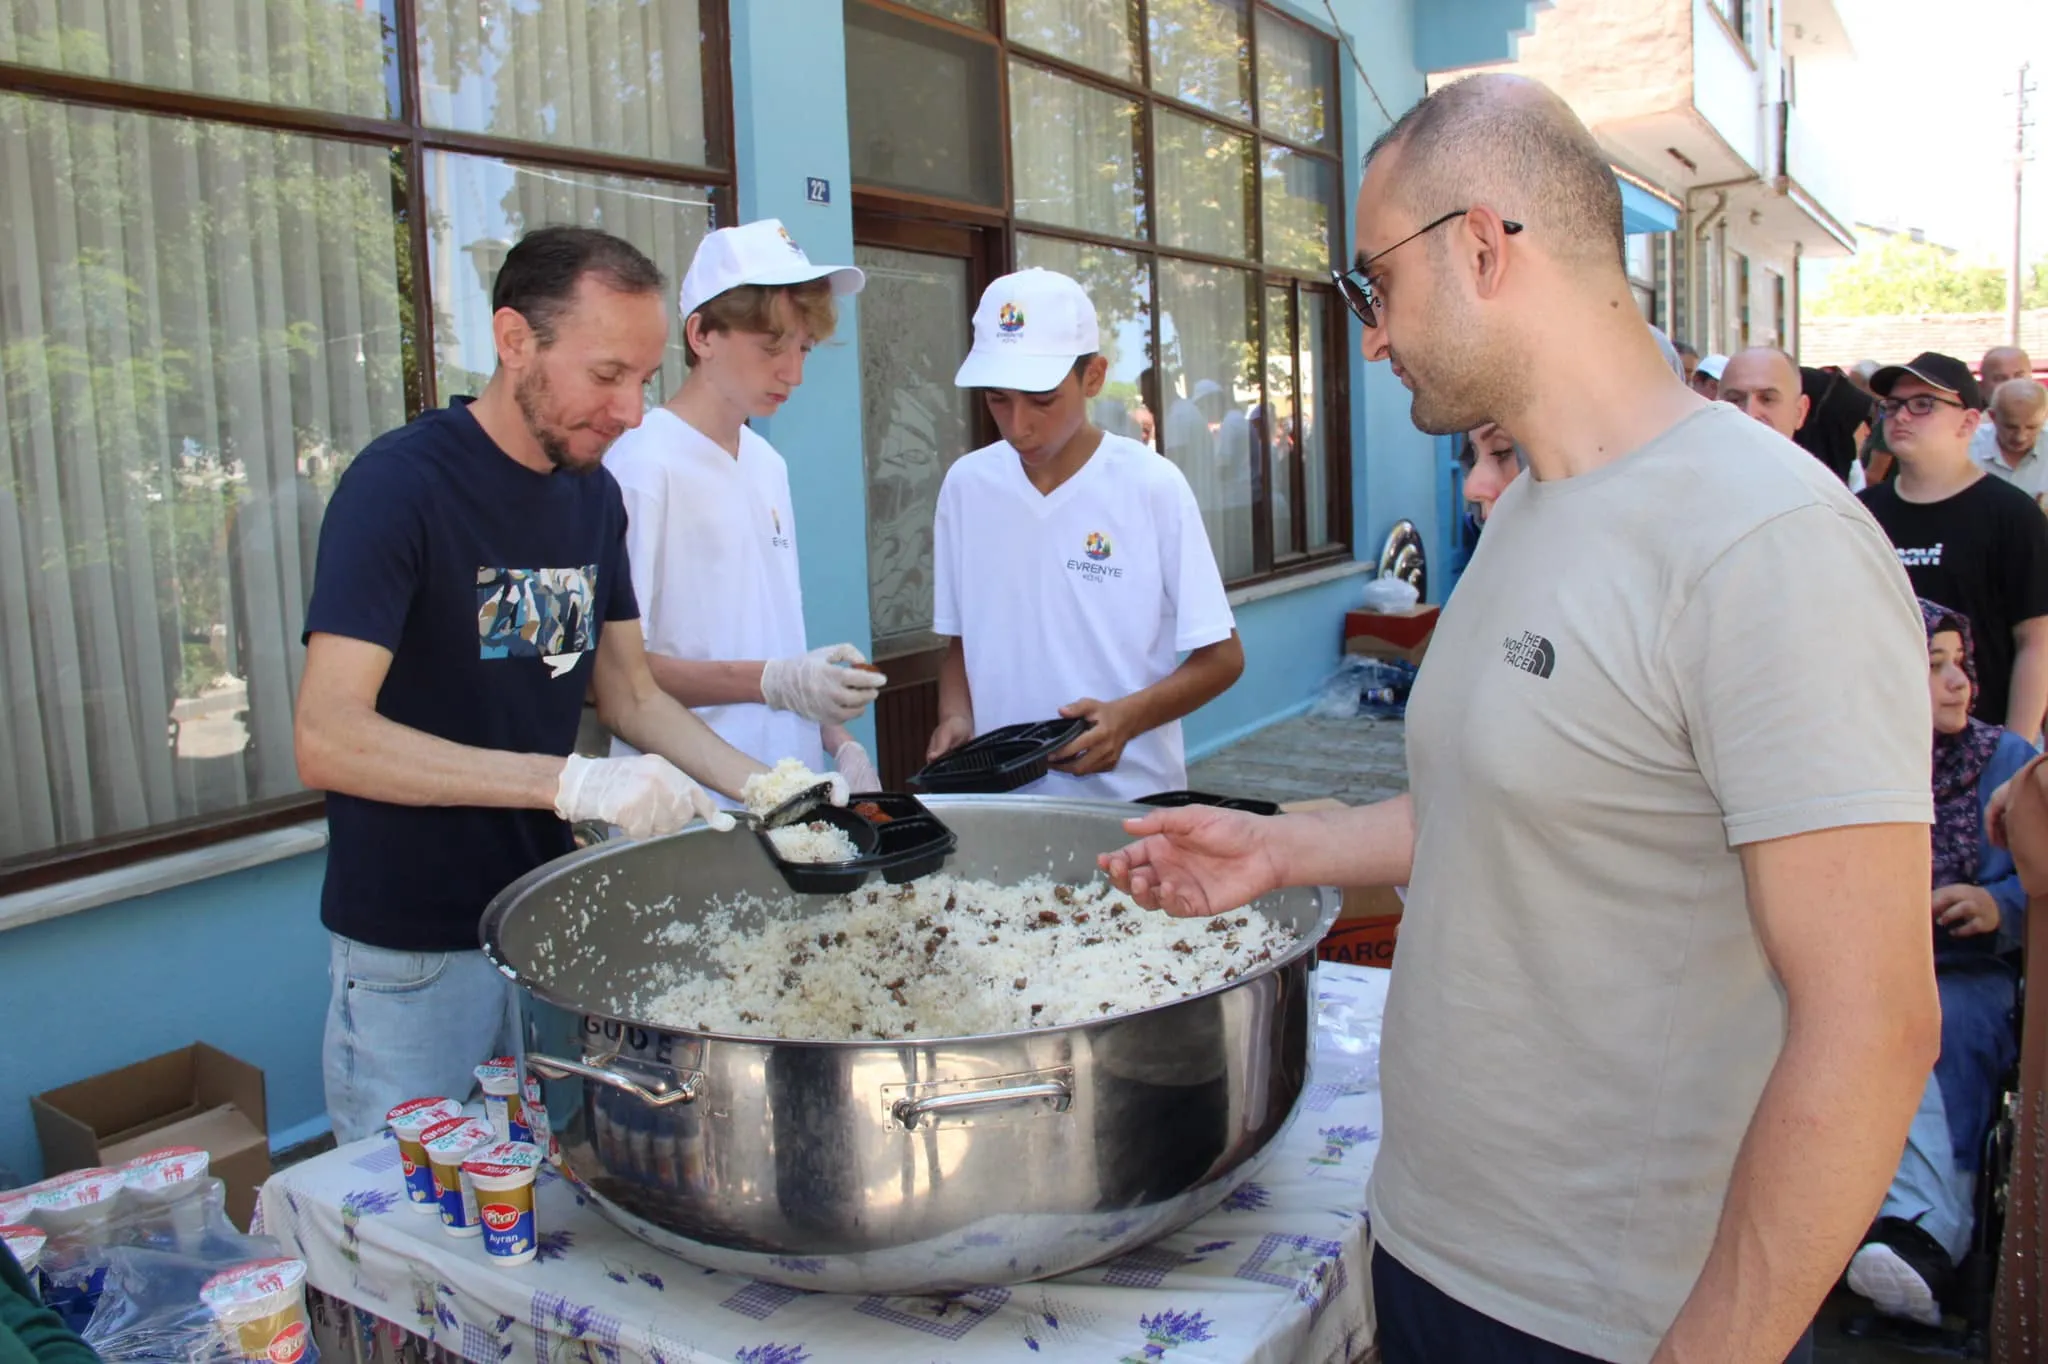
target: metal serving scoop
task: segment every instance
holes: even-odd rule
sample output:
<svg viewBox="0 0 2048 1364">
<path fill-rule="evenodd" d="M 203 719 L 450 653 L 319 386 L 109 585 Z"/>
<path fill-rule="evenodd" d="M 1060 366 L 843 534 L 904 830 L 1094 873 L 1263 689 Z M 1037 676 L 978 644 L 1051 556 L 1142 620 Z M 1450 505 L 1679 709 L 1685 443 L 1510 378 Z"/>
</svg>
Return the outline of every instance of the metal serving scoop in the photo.
<svg viewBox="0 0 2048 1364">
<path fill-rule="evenodd" d="M 732 812 L 737 822 L 762 829 L 776 829 L 803 822 L 818 808 L 829 803 L 833 788 L 832 782 L 828 778 L 798 792 L 769 810 L 765 815 L 755 815 L 752 811 L 740 810 Z"/>
</svg>

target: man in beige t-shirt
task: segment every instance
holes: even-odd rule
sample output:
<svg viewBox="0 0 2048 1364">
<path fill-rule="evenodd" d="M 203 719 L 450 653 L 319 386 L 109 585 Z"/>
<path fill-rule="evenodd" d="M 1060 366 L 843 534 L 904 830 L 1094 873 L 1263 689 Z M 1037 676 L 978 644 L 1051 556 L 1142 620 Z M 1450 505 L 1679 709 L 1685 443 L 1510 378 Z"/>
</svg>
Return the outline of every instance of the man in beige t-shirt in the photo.
<svg viewBox="0 0 2048 1364">
<path fill-rule="evenodd" d="M 1370 360 L 1391 359 L 1422 430 L 1445 434 L 1496 419 L 1520 439 L 1530 470 L 1505 490 L 1434 636 L 1407 708 L 1411 796 L 1356 811 L 1262 821 L 1217 811 L 1165 811 L 1131 823 L 1142 839 L 1104 864 L 1143 903 L 1186 915 L 1220 912 L 1283 884 L 1401 884 L 1410 887 L 1381 1053 L 1385 1135 L 1370 1189 L 1379 1347 L 1387 1364 L 1580 1361 L 1759 1364 L 1809 1357 L 1808 1323 L 1878 1211 L 1939 1043 L 1927 901 L 1931 810 L 1925 639 L 1911 592 L 1882 532 L 1826 468 L 1766 426 L 1692 395 L 1667 370 L 1633 307 L 1621 264 L 1620 203 L 1605 156 L 1561 101 L 1534 83 L 1490 74 L 1445 87 L 1412 111 L 1372 150 L 1357 212 L 1359 263 L 1343 282 Z"/>
</svg>

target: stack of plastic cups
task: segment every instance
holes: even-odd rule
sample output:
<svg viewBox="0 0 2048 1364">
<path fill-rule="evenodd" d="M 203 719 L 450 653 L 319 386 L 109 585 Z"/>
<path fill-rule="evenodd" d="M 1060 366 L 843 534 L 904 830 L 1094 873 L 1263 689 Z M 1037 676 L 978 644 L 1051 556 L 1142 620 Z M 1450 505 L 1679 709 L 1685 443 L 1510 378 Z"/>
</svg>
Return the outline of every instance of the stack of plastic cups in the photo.
<svg viewBox="0 0 2048 1364">
<path fill-rule="evenodd" d="M 124 1180 L 122 1201 L 144 1217 L 166 1245 L 182 1253 L 197 1253 L 201 1248 L 209 1227 L 208 1202 L 202 1195 L 207 1185 L 210 1162 L 209 1152 L 197 1147 L 175 1147 L 148 1153 L 119 1167 Z"/>
<path fill-rule="evenodd" d="M 0 1226 L 0 1241 L 13 1256 L 31 1285 L 31 1290 L 40 1298 L 40 1291 L 36 1286 L 38 1282 L 37 1265 L 47 1237 L 42 1230 L 34 1226 L 7 1224 Z"/>
<path fill-rule="evenodd" d="M 229 1356 L 262 1364 L 311 1364 L 318 1359 L 304 1302 L 305 1264 L 297 1259 L 270 1259 L 244 1263 L 210 1278 L 200 1289 L 199 1297 L 222 1330 Z"/>
<path fill-rule="evenodd" d="M 428 1129 L 461 1116 L 461 1106 L 448 1098 L 417 1098 L 400 1104 L 388 1112 L 386 1121 L 396 1140 L 400 1154 L 403 1183 L 409 1207 L 417 1213 L 437 1214 L 441 1207 L 422 1136 Z"/>
<path fill-rule="evenodd" d="M 523 1078 L 515 1058 L 507 1056 L 496 1058 L 476 1067 L 474 1072 L 484 1096 L 485 1116 L 500 1143 L 524 1139 L 521 1107 L 524 1096 Z"/>
<path fill-rule="evenodd" d="M 497 1143 L 470 1156 L 462 1165 L 462 1175 L 476 1193 L 485 1249 L 495 1264 L 511 1266 L 532 1262 L 537 1252 L 534 1185 L 543 1157 L 535 1146 L 527 1142 Z"/>
<path fill-rule="evenodd" d="M 94 1311 L 104 1285 L 107 1266 L 92 1253 L 104 1245 L 108 1226 L 117 1211 L 117 1199 L 125 1185 L 124 1176 L 112 1169 L 94 1168 L 65 1173 L 28 1189 L 28 1220 L 62 1244 L 51 1248 L 50 1259 L 43 1265 L 45 1302 L 75 1331 L 82 1330 Z"/>
<path fill-rule="evenodd" d="M 455 1118 L 428 1128 L 421 1136 L 438 1196 L 443 1228 L 454 1237 L 473 1237 L 482 1233 L 475 1191 L 462 1171 L 462 1163 L 479 1150 L 498 1143 L 490 1124 L 473 1119 Z"/>
</svg>

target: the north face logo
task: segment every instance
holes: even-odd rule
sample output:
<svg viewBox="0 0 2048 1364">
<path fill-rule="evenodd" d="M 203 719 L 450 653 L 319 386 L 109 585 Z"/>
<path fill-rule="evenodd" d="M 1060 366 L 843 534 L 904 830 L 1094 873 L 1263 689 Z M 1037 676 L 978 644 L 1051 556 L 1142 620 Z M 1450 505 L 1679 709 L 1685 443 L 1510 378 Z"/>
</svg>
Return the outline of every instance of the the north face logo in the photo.
<svg viewBox="0 0 2048 1364">
<path fill-rule="evenodd" d="M 1532 632 L 1525 631 L 1519 639 L 1511 638 L 1505 641 L 1505 661 L 1515 667 L 1540 678 L 1550 678 L 1555 660 L 1555 651 L 1550 641 Z"/>
</svg>

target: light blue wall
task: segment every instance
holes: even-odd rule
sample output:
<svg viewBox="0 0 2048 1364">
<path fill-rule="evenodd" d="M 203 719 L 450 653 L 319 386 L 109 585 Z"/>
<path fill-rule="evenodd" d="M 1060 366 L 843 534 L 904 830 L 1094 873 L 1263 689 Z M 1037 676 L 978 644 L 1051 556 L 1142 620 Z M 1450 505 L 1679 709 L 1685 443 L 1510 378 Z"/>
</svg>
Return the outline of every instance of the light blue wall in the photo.
<svg viewBox="0 0 2048 1364">
<path fill-rule="evenodd" d="M 740 221 L 778 217 L 815 263 L 847 263 L 854 259 L 842 0 L 735 0 L 731 8 L 733 85 Z M 812 353 L 803 385 L 777 416 L 756 426 L 788 460 L 798 529 L 807 632 L 813 646 L 851 640 L 866 649 L 871 637 L 866 559 L 865 487 L 861 419 L 857 300 L 842 304 L 837 339 Z M 829 182 L 829 205 L 808 202 L 806 181 L 814 176 Z M 872 743 L 872 720 L 864 718 L 854 729 Z"/>
<path fill-rule="evenodd" d="M 1416 0 L 1417 21 L 1412 50 L 1416 67 L 1432 72 L 1511 60 L 1515 56 L 1513 37 L 1530 32 L 1536 10 L 1548 7 L 1550 0 Z"/>
<path fill-rule="evenodd" d="M 27 1096 L 198 1041 L 207 1042 L 264 1069 L 273 1146 L 305 1139 L 325 1130 L 319 1046 L 326 1003 L 327 935 L 318 922 L 318 900 L 325 855 L 312 854 L 0 933 L 0 1000 L 5 1002 L 8 1037 L 0 1052 L 0 1163 L 25 1181 L 40 1175 L 40 1156 Z"/>
</svg>

